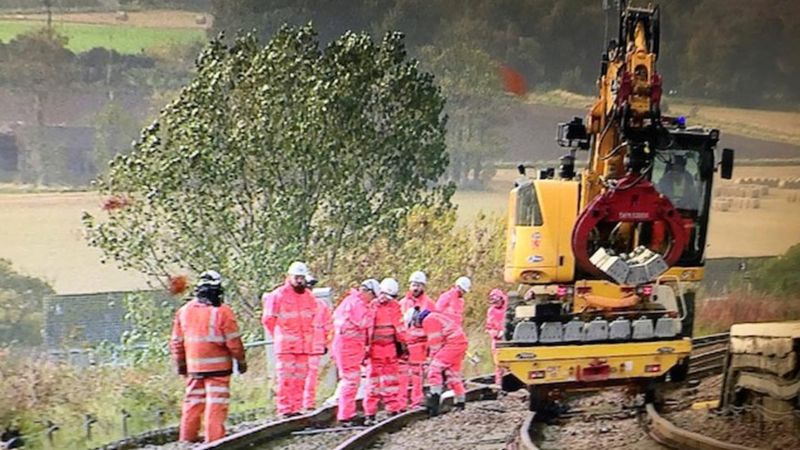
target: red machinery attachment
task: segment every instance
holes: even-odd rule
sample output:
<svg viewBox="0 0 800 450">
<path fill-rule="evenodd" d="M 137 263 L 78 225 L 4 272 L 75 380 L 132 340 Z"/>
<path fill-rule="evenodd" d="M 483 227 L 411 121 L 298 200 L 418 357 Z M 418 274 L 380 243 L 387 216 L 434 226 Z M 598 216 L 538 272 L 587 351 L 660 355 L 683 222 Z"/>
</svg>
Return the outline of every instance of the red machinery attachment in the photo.
<svg viewBox="0 0 800 450">
<path fill-rule="evenodd" d="M 577 266 L 584 271 L 599 277 L 606 276 L 590 260 L 588 245 L 592 231 L 600 224 L 663 222 L 668 229 L 671 242 L 666 254 L 662 255 L 668 266 L 672 267 L 679 259 L 688 241 L 688 234 L 681 216 L 668 198 L 657 191 L 651 182 L 639 174 L 631 173 L 620 179 L 615 187 L 610 188 L 593 200 L 578 217 L 572 236 L 572 246 Z"/>
</svg>

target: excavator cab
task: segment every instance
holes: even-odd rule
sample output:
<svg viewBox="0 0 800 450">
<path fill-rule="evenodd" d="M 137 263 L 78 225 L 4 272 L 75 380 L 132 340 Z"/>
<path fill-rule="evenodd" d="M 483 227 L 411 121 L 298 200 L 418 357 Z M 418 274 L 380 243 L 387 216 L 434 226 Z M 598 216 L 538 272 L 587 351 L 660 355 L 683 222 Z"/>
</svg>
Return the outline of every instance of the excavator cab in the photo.
<svg viewBox="0 0 800 450">
<path fill-rule="evenodd" d="M 733 149 L 724 149 L 722 160 L 717 165 L 716 148 L 719 138 L 719 130 L 699 127 L 685 128 L 685 121 L 681 119 L 673 121 L 682 125 L 667 128 L 670 138 L 667 144 L 656 149 L 648 175 L 650 180 L 659 192 L 668 198 L 680 214 L 688 235 L 687 243 L 673 271 L 684 280 L 693 281 L 697 278 L 689 273 L 684 274 L 679 268 L 700 267 L 704 265 L 709 216 L 712 199 L 712 183 L 719 166 L 722 178 L 731 179 L 733 160 Z M 647 233 L 643 231 L 640 235 L 645 238 Z M 657 247 L 656 243 L 652 243 L 653 247 Z"/>
</svg>

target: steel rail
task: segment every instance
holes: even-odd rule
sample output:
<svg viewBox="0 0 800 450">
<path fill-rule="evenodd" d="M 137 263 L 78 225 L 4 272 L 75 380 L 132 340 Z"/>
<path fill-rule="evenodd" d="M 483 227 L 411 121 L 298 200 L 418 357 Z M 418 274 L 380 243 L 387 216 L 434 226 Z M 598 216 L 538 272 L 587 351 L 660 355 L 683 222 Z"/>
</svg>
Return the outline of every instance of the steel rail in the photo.
<svg viewBox="0 0 800 450">
<path fill-rule="evenodd" d="M 753 450 L 752 448 L 717 440 L 701 434 L 683 429 L 675 425 L 666 419 L 660 416 L 652 404 L 646 404 L 646 420 L 645 427 L 650 437 L 661 444 L 674 449 L 725 450 Z"/>
<path fill-rule="evenodd" d="M 250 448 L 259 445 L 266 444 L 271 440 L 281 437 L 286 437 L 295 432 L 314 426 L 319 427 L 332 425 L 335 421 L 336 406 L 329 406 L 308 414 L 271 422 L 230 435 L 222 439 L 200 446 L 195 450 L 236 450 Z M 361 430 L 353 429 L 359 432 L 342 443 L 337 449 L 359 449 L 366 448 L 385 433 L 398 430 L 408 424 L 427 418 L 427 411 L 423 408 L 417 408 L 387 419 L 371 427 Z M 482 400 L 491 390 L 487 383 L 494 375 L 482 375 L 471 379 L 467 382 L 474 385 L 466 393 L 468 401 Z M 442 399 L 443 412 L 452 408 L 453 398 L 450 394 Z"/>
<path fill-rule="evenodd" d="M 426 410 L 420 407 L 387 419 L 369 428 L 362 431 L 348 439 L 335 448 L 335 450 L 362 450 L 368 448 L 384 434 L 397 431 L 402 428 L 417 421 L 424 420 L 428 417 Z M 484 375 L 471 382 L 477 385 L 468 389 L 465 394 L 467 402 L 480 401 L 492 392 L 488 384 L 475 381 L 486 381 Z M 452 396 L 448 396 L 442 399 L 442 410 L 445 412 L 452 408 L 454 400 Z"/>
</svg>

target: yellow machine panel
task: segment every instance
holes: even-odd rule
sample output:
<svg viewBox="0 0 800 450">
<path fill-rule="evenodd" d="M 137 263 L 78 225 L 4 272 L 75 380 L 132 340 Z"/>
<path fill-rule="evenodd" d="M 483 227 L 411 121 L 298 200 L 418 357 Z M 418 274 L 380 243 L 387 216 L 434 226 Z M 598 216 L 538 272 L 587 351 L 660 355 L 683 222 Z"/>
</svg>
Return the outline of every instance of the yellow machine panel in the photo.
<svg viewBox="0 0 800 450">
<path fill-rule="evenodd" d="M 542 284 L 573 281 L 574 276 L 574 258 L 571 246 L 571 231 L 574 225 L 578 210 L 578 185 L 577 181 L 555 180 L 526 180 L 518 185 L 511 193 L 509 207 L 509 232 L 507 243 L 505 274 L 505 281 L 511 283 Z"/>
<path fill-rule="evenodd" d="M 593 382 L 640 378 L 654 378 L 662 376 L 671 368 L 689 356 L 691 349 L 691 340 L 686 338 L 675 340 L 635 343 L 629 342 L 580 345 L 534 346 L 511 346 L 498 349 L 498 363 L 526 385 L 543 384 Z"/>
</svg>

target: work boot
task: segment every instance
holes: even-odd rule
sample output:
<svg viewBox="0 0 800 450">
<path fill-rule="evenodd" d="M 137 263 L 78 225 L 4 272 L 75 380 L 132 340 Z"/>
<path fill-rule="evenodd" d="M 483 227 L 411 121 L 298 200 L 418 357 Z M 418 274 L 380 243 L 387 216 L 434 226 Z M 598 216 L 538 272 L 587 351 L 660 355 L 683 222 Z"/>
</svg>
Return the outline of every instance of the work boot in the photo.
<svg viewBox="0 0 800 450">
<path fill-rule="evenodd" d="M 459 402 L 454 404 L 454 410 L 457 411 L 464 411 L 465 409 L 465 403 L 463 402 Z"/>
<path fill-rule="evenodd" d="M 343 420 L 339 422 L 339 426 L 342 428 L 349 428 L 356 427 L 360 425 L 357 419 L 358 418 L 354 418 Z"/>
<path fill-rule="evenodd" d="M 434 417 L 438 415 L 440 411 L 440 394 L 436 393 L 431 393 L 426 399 L 426 407 L 429 417 Z"/>
<path fill-rule="evenodd" d="M 366 426 L 372 426 L 376 424 L 377 423 L 376 418 L 374 415 L 367 415 L 366 417 L 365 415 L 364 424 Z"/>
</svg>

